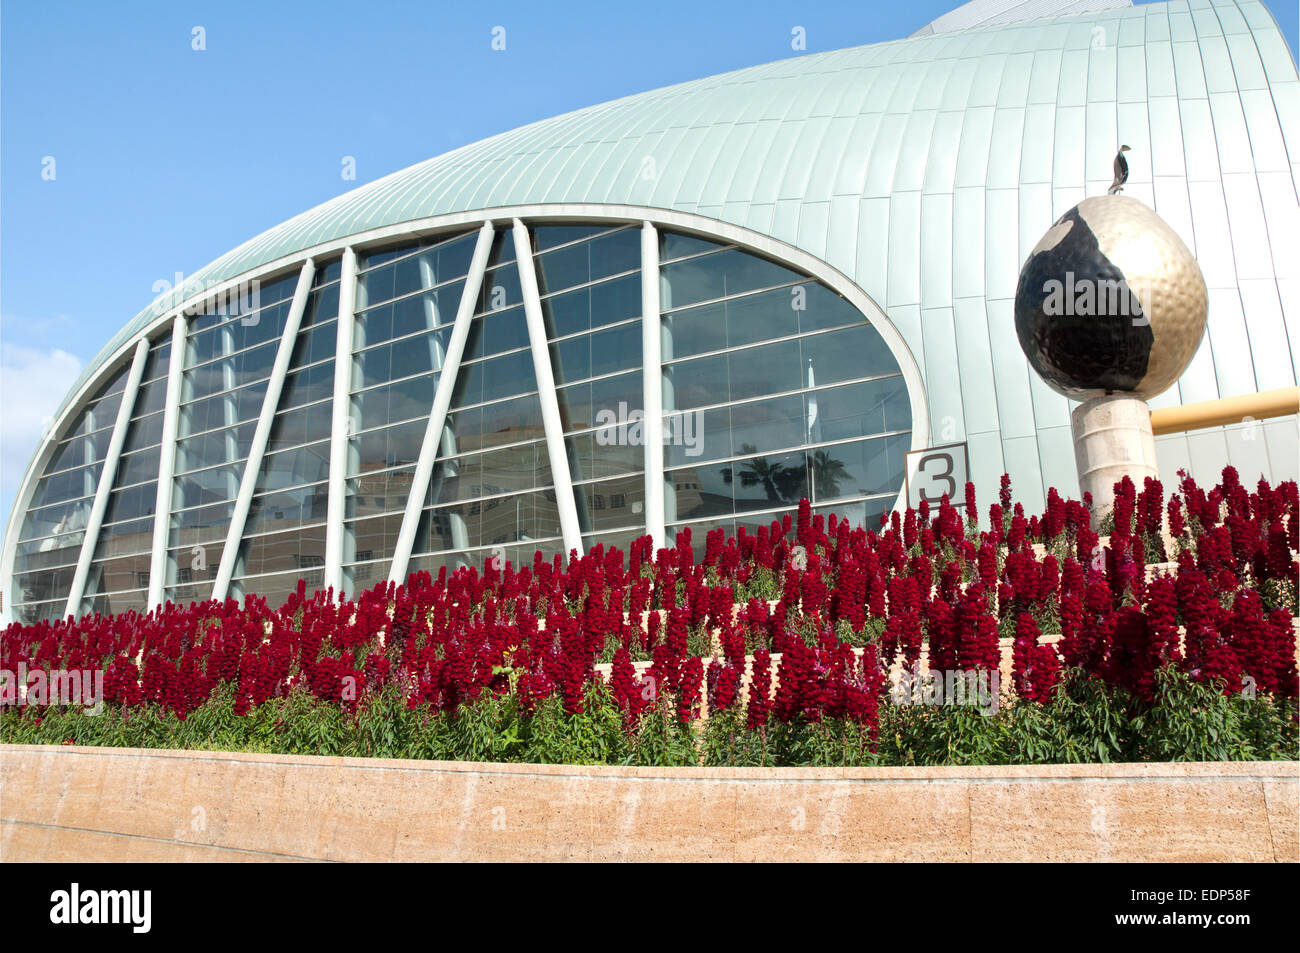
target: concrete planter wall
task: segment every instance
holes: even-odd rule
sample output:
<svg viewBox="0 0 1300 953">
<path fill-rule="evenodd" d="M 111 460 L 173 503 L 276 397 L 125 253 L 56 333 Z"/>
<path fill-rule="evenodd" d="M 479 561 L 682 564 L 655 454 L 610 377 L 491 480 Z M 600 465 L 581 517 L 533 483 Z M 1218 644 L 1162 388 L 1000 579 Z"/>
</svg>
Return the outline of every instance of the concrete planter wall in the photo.
<svg viewBox="0 0 1300 953">
<path fill-rule="evenodd" d="M 850 769 L 666 769 L 486 764 L 127 749 L 0 745 L 0 857 L 7 861 L 260 860 L 557 860 L 1276 861 L 1300 861 L 1300 766 L 1297 762 Z"/>
</svg>

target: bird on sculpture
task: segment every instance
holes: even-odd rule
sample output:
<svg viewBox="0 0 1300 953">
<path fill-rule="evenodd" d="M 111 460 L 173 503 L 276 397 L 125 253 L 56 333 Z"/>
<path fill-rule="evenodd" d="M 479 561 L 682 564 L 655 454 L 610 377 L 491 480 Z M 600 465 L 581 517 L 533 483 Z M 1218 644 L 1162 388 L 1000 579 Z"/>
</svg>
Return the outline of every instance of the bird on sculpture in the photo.
<svg viewBox="0 0 1300 953">
<path fill-rule="evenodd" d="M 1127 180 L 1129 173 L 1129 167 L 1123 153 L 1130 151 L 1130 147 L 1126 145 L 1122 145 L 1113 162 L 1114 180 L 1108 191 L 1108 194 L 1119 194 Z"/>
</svg>

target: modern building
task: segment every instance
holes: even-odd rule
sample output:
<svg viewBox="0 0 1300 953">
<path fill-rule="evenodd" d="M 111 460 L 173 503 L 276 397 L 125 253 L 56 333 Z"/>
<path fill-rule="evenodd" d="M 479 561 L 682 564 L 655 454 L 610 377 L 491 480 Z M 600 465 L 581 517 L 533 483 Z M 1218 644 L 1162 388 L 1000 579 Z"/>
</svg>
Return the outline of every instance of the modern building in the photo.
<svg viewBox="0 0 1300 953">
<path fill-rule="evenodd" d="M 1033 376 L 1018 345 L 1011 310 L 1020 263 L 1055 218 L 1086 196 L 1106 192 L 1119 144 L 1129 145 L 1127 194 L 1152 205 L 1197 255 L 1210 292 L 1209 332 L 1190 368 L 1155 408 L 1294 386 L 1300 357 L 1300 98 L 1296 64 L 1268 10 L 1257 0 L 1198 0 L 1140 5 L 981 1 L 898 41 L 794 58 L 621 99 L 507 132 L 388 176 L 299 215 L 222 256 L 128 322 L 74 384 L 21 484 L 0 560 L 6 621 L 257 593 L 277 604 L 300 580 L 353 593 L 384 579 L 499 554 L 514 561 L 650 535 L 670 542 L 677 528 L 764 524 L 799 500 L 871 524 L 903 499 L 907 451 L 952 444 L 987 504 L 1005 470 L 1031 510 L 1052 486 L 1076 492 L 1068 402 Z M 1297 476 L 1295 416 L 1161 437 L 1158 454 L 1167 479 L 1181 466 L 1208 480 L 1230 461 L 1248 478 Z M 1043 17 L 1089 4 L 1109 10 Z"/>
</svg>

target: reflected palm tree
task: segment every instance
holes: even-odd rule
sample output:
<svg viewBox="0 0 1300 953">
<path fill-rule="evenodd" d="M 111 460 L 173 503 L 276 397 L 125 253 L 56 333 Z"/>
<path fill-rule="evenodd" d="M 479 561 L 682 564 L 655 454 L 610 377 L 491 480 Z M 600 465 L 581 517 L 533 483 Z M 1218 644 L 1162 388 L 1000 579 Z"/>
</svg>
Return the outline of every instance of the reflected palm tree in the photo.
<svg viewBox="0 0 1300 953">
<path fill-rule="evenodd" d="M 787 502 L 786 497 L 791 480 L 792 471 L 783 464 L 770 462 L 763 456 L 744 462 L 739 475 L 741 486 L 746 488 L 761 486 L 767 498 L 774 503 Z M 732 467 L 725 467 L 722 471 L 723 480 L 728 485 L 732 484 L 735 475 Z M 756 453 L 756 445 L 746 443 L 741 445 L 740 450 L 742 454 Z"/>
<path fill-rule="evenodd" d="M 808 485 L 808 465 L 792 466 L 770 461 L 767 457 L 756 457 L 743 463 L 739 469 L 738 477 L 742 487 L 761 487 L 768 500 L 774 503 L 793 503 L 806 494 Z M 812 453 L 813 492 L 816 497 L 834 497 L 840 495 L 840 483 L 852 476 L 843 461 L 833 458 L 827 450 L 819 450 Z M 732 467 L 724 467 L 721 471 L 724 483 L 731 485 L 738 475 Z M 754 444 L 741 444 L 740 454 L 751 454 L 757 450 Z"/>
<path fill-rule="evenodd" d="M 817 498 L 830 498 L 840 495 L 840 482 L 851 478 L 851 474 L 843 462 L 830 456 L 827 450 L 819 450 L 812 453 L 812 460 L 814 492 Z"/>
</svg>

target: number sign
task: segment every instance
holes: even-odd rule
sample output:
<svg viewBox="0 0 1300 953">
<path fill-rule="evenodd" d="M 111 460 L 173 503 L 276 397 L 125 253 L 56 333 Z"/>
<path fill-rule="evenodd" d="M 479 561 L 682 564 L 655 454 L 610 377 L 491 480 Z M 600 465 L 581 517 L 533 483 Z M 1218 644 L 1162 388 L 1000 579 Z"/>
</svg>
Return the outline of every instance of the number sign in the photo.
<svg viewBox="0 0 1300 953">
<path fill-rule="evenodd" d="M 948 495 L 950 504 L 959 508 L 964 506 L 964 491 L 968 478 L 969 464 L 967 446 L 965 442 L 909 452 L 906 455 L 906 478 L 908 506 L 917 507 L 923 499 L 933 506 L 938 505 L 944 495 Z"/>
</svg>

